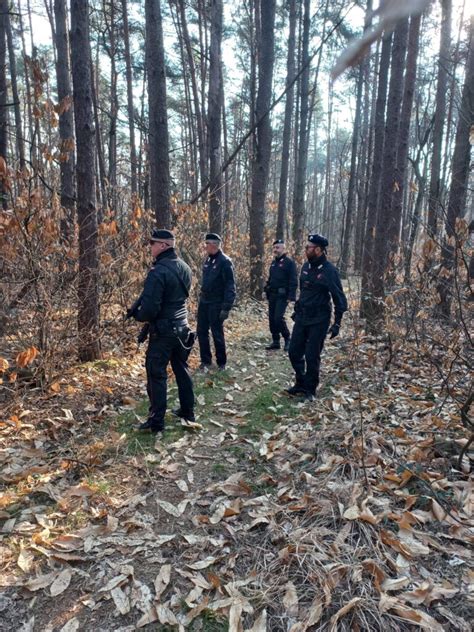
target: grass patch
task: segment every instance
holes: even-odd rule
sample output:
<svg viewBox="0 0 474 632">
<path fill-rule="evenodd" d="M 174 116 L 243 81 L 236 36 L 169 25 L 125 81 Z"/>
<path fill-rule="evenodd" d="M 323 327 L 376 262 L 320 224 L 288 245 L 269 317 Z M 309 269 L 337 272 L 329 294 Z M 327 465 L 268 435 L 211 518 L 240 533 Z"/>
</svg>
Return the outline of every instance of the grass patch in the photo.
<svg viewBox="0 0 474 632">
<path fill-rule="evenodd" d="M 273 383 L 262 388 L 252 400 L 247 405 L 247 409 L 250 413 L 246 419 L 247 423 L 238 430 L 242 434 L 253 436 L 258 436 L 266 431 L 272 432 L 276 424 L 280 422 L 281 416 L 291 412 L 291 401 L 275 396 L 276 387 Z"/>
</svg>

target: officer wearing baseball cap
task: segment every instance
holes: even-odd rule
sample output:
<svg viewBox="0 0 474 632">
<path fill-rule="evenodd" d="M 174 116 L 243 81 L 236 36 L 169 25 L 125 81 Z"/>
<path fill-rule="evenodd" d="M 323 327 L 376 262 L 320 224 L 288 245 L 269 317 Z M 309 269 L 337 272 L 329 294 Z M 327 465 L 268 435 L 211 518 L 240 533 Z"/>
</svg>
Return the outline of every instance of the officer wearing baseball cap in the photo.
<svg viewBox="0 0 474 632">
<path fill-rule="evenodd" d="M 228 317 L 236 297 L 236 290 L 233 263 L 230 258 L 224 254 L 221 248 L 221 237 L 215 233 L 207 233 L 205 237 L 205 244 L 207 255 L 202 267 L 202 280 L 197 319 L 197 334 L 200 348 L 201 370 L 208 370 L 212 364 L 212 355 L 209 336 L 209 328 L 213 338 L 217 365 L 222 371 L 226 366 L 227 358 L 224 331 L 224 322 Z"/>
<path fill-rule="evenodd" d="M 339 274 L 335 266 L 327 260 L 326 253 L 329 241 L 319 234 L 310 234 L 305 248 L 307 260 L 302 267 L 300 275 L 300 293 L 293 316 L 295 324 L 292 333 L 289 351 L 289 357 L 295 372 L 296 381 L 294 386 L 286 390 L 287 394 L 294 396 L 300 396 L 310 401 L 314 400 L 316 389 L 319 383 L 320 358 L 326 336 L 329 332 L 331 339 L 338 335 L 343 314 L 347 309 L 347 301 L 343 291 Z M 334 307 L 334 324 L 330 327 L 332 308 L 331 299 Z"/>
<path fill-rule="evenodd" d="M 286 246 L 283 239 L 278 239 L 273 242 L 273 250 L 274 258 L 270 266 L 268 279 L 264 289 L 269 303 L 269 326 L 272 337 L 272 343 L 265 349 L 272 350 L 280 349 L 280 336 L 282 336 L 284 341 L 284 351 L 288 351 L 290 342 L 290 333 L 287 325 L 285 321 L 285 313 L 288 303 L 296 301 L 296 292 L 298 284 L 296 263 L 286 254 Z"/>
<path fill-rule="evenodd" d="M 146 356 L 147 390 L 150 402 L 148 419 L 140 425 L 139 430 L 149 430 L 153 432 L 160 432 L 164 430 L 167 401 L 167 367 L 170 362 L 177 381 L 180 409 L 172 412 L 189 421 L 194 421 L 194 397 L 192 381 L 187 361 L 195 337 L 188 325 L 186 303 L 191 285 L 192 276 L 191 269 L 175 252 L 175 236 L 170 230 L 153 230 L 149 243 L 154 263 L 146 278 L 141 296 L 127 313 L 127 317 L 134 317 L 137 321 L 149 324 L 149 342 Z"/>
</svg>

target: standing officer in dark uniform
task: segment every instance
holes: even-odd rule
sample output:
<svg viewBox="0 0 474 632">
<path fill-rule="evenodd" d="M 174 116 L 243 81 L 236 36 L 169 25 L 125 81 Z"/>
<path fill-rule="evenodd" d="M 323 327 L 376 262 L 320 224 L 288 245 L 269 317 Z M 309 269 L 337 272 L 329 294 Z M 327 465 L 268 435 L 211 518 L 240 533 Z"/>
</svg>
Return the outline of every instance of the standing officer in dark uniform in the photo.
<svg viewBox="0 0 474 632">
<path fill-rule="evenodd" d="M 300 277 L 300 296 L 295 305 L 295 312 L 293 316 L 295 322 L 290 343 L 289 356 L 296 375 L 296 384 L 286 391 L 289 395 L 296 396 L 300 395 L 311 402 L 314 398 L 319 381 L 320 357 L 327 333 L 332 338 L 338 335 L 343 314 L 347 309 L 347 302 L 336 267 L 326 259 L 327 239 L 317 234 L 310 234 L 306 248 L 307 261 L 302 266 Z M 331 298 L 334 305 L 335 318 L 333 326 L 329 328 L 331 317 Z"/>
<path fill-rule="evenodd" d="M 296 291 L 298 283 L 297 278 L 297 270 L 295 262 L 286 254 L 286 249 L 284 240 L 280 239 L 273 242 L 273 250 L 274 258 L 269 271 L 269 276 L 265 287 L 265 291 L 269 304 L 269 326 L 273 341 L 266 349 L 269 350 L 280 349 L 280 333 L 284 340 L 284 351 L 288 351 L 290 342 L 290 333 L 284 317 L 288 303 L 296 301 Z"/>
<path fill-rule="evenodd" d="M 154 259 L 154 264 L 146 278 L 143 291 L 139 299 L 131 309 L 127 312 L 127 316 L 149 324 L 149 343 L 146 355 L 147 388 L 150 404 L 148 420 L 140 425 L 139 430 L 164 431 L 164 421 L 167 405 L 167 367 L 170 362 L 177 382 L 180 403 L 179 416 L 194 422 L 194 397 L 192 380 L 187 363 L 193 340 L 193 336 L 188 325 L 186 303 L 191 285 L 192 273 L 188 265 L 176 255 L 174 234 L 167 230 L 154 230 L 150 239 L 151 253 Z"/>
<path fill-rule="evenodd" d="M 214 342 L 217 365 L 220 370 L 225 369 L 227 359 L 223 323 L 228 317 L 235 300 L 236 294 L 234 271 L 231 259 L 224 254 L 221 249 L 221 237 L 214 233 L 208 233 L 205 238 L 206 250 L 208 255 L 203 265 L 201 290 L 197 318 L 197 334 L 199 342 L 201 363 L 201 369 L 206 370 L 212 366 L 212 357 L 209 336 L 209 329 L 211 329 Z"/>
</svg>

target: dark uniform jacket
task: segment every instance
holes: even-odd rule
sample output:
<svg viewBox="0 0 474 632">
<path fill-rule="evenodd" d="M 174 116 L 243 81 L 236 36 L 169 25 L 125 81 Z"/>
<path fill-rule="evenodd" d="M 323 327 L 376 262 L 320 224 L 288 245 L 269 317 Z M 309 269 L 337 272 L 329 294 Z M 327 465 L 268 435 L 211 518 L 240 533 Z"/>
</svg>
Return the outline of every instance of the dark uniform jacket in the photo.
<svg viewBox="0 0 474 632">
<path fill-rule="evenodd" d="M 156 259 L 146 278 L 143 291 L 140 298 L 140 304 L 135 316 L 136 320 L 149 323 L 153 325 L 156 321 L 165 319 L 172 320 L 183 320 L 187 318 L 186 300 L 191 286 L 192 272 L 188 265 L 178 257 L 174 249 L 170 248 L 159 255 Z"/>
<path fill-rule="evenodd" d="M 209 255 L 204 262 L 202 272 L 202 280 L 200 300 L 203 304 L 217 303 L 221 303 L 224 310 L 231 310 L 236 296 L 236 290 L 233 265 L 231 259 L 220 250 L 214 255 Z"/>
<path fill-rule="evenodd" d="M 296 301 L 296 292 L 298 284 L 296 263 L 284 253 L 281 257 L 275 257 L 270 267 L 268 280 L 265 287 L 265 291 L 269 299 L 276 296 L 282 297 L 289 301 Z"/>
<path fill-rule="evenodd" d="M 347 303 L 338 272 L 335 266 L 327 260 L 325 255 L 311 261 L 307 261 L 303 264 L 300 275 L 300 295 L 295 307 L 296 320 L 301 320 L 305 326 L 331 320 L 331 298 L 334 305 L 335 317 L 335 322 L 340 324 L 343 314 L 347 309 Z"/>
</svg>

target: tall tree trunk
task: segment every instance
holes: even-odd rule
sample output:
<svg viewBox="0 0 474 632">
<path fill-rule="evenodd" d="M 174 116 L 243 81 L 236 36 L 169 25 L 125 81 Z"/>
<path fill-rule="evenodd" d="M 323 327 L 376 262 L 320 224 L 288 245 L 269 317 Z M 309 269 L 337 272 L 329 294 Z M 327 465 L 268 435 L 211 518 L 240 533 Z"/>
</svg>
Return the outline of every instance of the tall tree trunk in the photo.
<svg viewBox="0 0 474 632">
<path fill-rule="evenodd" d="M 56 36 L 55 40 L 56 54 L 56 73 L 59 108 L 59 133 L 60 141 L 59 145 L 60 177 L 60 196 L 61 204 L 65 212 L 65 219 L 62 223 L 61 230 L 63 237 L 68 237 L 72 231 L 74 219 L 75 192 L 74 171 L 74 122 L 73 118 L 71 76 L 69 40 L 67 20 L 67 9 L 66 0 L 54 0 L 55 28 Z"/>
<path fill-rule="evenodd" d="M 208 136 L 210 175 L 209 202 L 209 230 L 221 235 L 223 226 L 222 193 L 222 183 L 221 164 L 222 160 L 221 137 L 223 97 L 221 63 L 221 47 L 223 23 L 223 7 L 222 0 L 210 0 L 210 20 L 211 24 L 209 78 L 208 111 Z"/>
<path fill-rule="evenodd" d="M 6 66 L 6 44 L 8 11 L 9 9 L 7 0 L 0 0 L 0 191 L 2 208 L 7 209 L 7 144 L 8 138 L 7 133 L 8 115 L 7 102 L 8 104 L 7 91 Z"/>
<path fill-rule="evenodd" d="M 258 92 L 256 102 L 256 117 L 259 122 L 256 131 L 256 142 L 255 153 L 252 163 L 252 174 L 250 220 L 250 289 L 253 296 L 257 299 L 261 298 L 263 286 L 264 231 L 265 223 L 265 201 L 269 172 L 272 134 L 270 118 L 268 111 L 271 104 L 274 57 L 274 29 L 276 0 L 264 0 L 260 6 L 260 15 L 261 33 L 259 41 L 258 78 Z"/>
<path fill-rule="evenodd" d="M 109 49 L 110 53 L 110 116 L 108 151 L 108 157 L 109 161 L 108 168 L 109 196 L 109 204 L 115 213 L 117 210 L 117 120 L 119 108 L 117 90 L 117 82 L 116 57 L 117 53 L 116 34 L 115 0 L 111 0 L 110 5 Z M 105 19 L 107 21 L 106 4 L 104 1 L 104 13 Z"/>
<path fill-rule="evenodd" d="M 36 142 L 33 127 L 32 98 L 30 76 L 30 70 L 27 53 L 26 52 L 26 46 L 23 22 L 23 15 L 21 1 L 18 0 L 19 21 L 20 31 L 20 36 L 22 44 L 22 53 L 25 77 L 26 101 L 28 126 L 30 146 L 30 164 L 34 164 L 36 156 Z"/>
<path fill-rule="evenodd" d="M 97 245 L 97 215 L 95 193 L 95 172 L 94 168 L 95 148 L 95 139 L 92 94 L 91 58 L 89 32 L 89 0 L 71 0 L 71 52 L 75 123 L 77 150 L 76 176 L 77 182 L 77 212 L 79 228 L 78 321 L 79 345 L 79 356 L 82 361 L 90 361 L 100 357 L 100 347 L 98 334 L 99 318 L 99 308 L 98 279 L 99 267 Z"/>
<path fill-rule="evenodd" d="M 374 148 L 372 164 L 372 171 L 369 188 L 367 218 L 364 241 L 362 264 L 362 272 L 361 293 L 360 314 L 361 318 L 370 318 L 372 307 L 372 292 L 371 281 L 373 277 L 374 259 L 374 253 L 373 249 L 376 229 L 380 187 L 380 182 L 384 144 L 385 106 L 386 106 L 388 79 L 392 41 L 392 34 L 383 37 L 380 59 L 374 127 Z"/>
<path fill-rule="evenodd" d="M 8 50 L 10 70 L 12 95 L 14 108 L 15 124 L 16 146 L 20 169 L 22 170 L 25 166 L 25 154 L 20 105 L 20 101 L 18 89 L 15 50 L 11 25 L 11 18 L 8 12 L 5 17 L 7 34 Z"/>
<path fill-rule="evenodd" d="M 155 215 L 157 227 L 167 227 L 171 226 L 170 195 L 169 152 L 166 93 L 166 73 L 160 0 L 145 0 L 146 32 L 146 64 L 148 79 L 149 121 L 150 193 L 150 203 Z"/>
<path fill-rule="evenodd" d="M 328 113 L 327 136 L 326 158 L 325 165 L 325 182 L 324 193 L 322 225 L 321 227 L 323 234 L 328 235 L 330 220 L 330 216 L 331 180 L 332 144 L 332 123 L 333 101 L 333 86 L 331 80 L 328 87 Z"/>
<path fill-rule="evenodd" d="M 93 112 L 94 116 L 96 141 L 96 148 L 100 185 L 98 189 L 101 198 L 99 202 L 99 222 L 102 221 L 104 211 L 107 209 L 108 205 L 107 181 L 105 167 L 104 153 L 100 129 L 101 129 L 99 117 L 98 100 L 97 88 L 98 82 L 96 79 L 96 73 L 93 64 L 91 62 L 91 72 L 92 82 L 91 86 L 92 90 Z"/>
<path fill-rule="evenodd" d="M 362 102 L 362 93 L 364 78 L 364 67 L 360 65 L 357 79 L 356 102 L 355 114 L 351 146 L 351 158 L 346 211 L 344 225 L 343 241 L 340 260 L 339 264 L 341 276 L 346 278 L 349 262 L 349 253 L 352 229 L 352 220 L 355 203 L 356 184 L 357 174 L 357 158 L 360 130 Z"/>
<path fill-rule="evenodd" d="M 403 88 L 403 75 L 407 45 L 408 21 L 405 19 L 398 24 L 395 30 L 392 51 L 391 69 L 386 121 L 380 192 L 380 209 L 377 220 L 374 247 L 374 258 L 372 272 L 373 303 L 371 319 L 374 324 L 383 314 L 383 301 L 385 289 L 385 281 L 384 276 L 387 268 L 389 249 L 388 241 L 390 224 L 392 219 L 391 210 L 393 193 L 395 184 L 393 167 L 396 162 L 396 153 L 398 141 L 400 124 L 400 112 Z"/>
<path fill-rule="evenodd" d="M 387 231 L 388 239 L 389 256 L 394 256 L 398 249 L 403 202 L 407 170 L 410 128 L 417 67 L 417 61 L 419 46 L 421 15 L 411 17 L 408 41 L 408 49 L 406 61 L 406 70 L 404 82 L 404 89 L 397 148 L 394 176 L 394 183 L 391 215 Z"/>
<path fill-rule="evenodd" d="M 292 118 L 294 95 L 294 87 L 293 83 L 295 71 L 295 38 L 297 13 L 296 8 L 296 0 L 289 0 L 289 33 L 288 42 L 287 65 L 286 87 L 287 89 L 285 105 L 284 124 L 282 144 L 281 167 L 279 187 L 278 210 L 278 215 L 276 233 L 276 239 L 284 239 L 285 233 L 287 207 L 287 195 L 291 136 Z"/>
<path fill-rule="evenodd" d="M 302 241 L 305 213 L 305 196 L 307 164 L 308 142 L 309 87 L 309 75 L 310 71 L 309 46 L 310 12 L 310 0 L 304 0 L 303 31 L 302 43 L 301 64 L 303 69 L 299 85 L 300 89 L 300 108 L 299 131 L 298 154 L 295 177 L 295 187 L 293 199 L 293 217 L 292 236 L 295 243 L 299 243 Z"/>
<path fill-rule="evenodd" d="M 208 158 L 206 146 L 205 128 L 202 110 L 200 102 L 196 71 L 196 67 L 188 29 L 185 9 L 186 5 L 185 0 L 178 0 L 179 20 L 186 50 L 191 82 L 191 87 L 193 98 L 193 102 L 196 120 L 196 125 L 198 140 L 200 182 L 202 187 L 206 186 L 208 179 Z"/>
<path fill-rule="evenodd" d="M 131 190 L 132 196 L 136 195 L 138 190 L 137 183 L 137 159 L 135 139 L 134 105 L 133 100 L 133 77 L 130 47 L 130 40 L 128 14 L 127 0 L 122 0 L 123 38 L 124 36 L 124 50 L 126 70 L 127 96 L 127 106 L 130 148 L 130 156 Z"/>
<path fill-rule="evenodd" d="M 452 0 L 441 0 L 442 10 L 442 16 L 440 46 L 438 65 L 435 118 L 434 123 L 430 183 L 429 187 L 427 228 L 429 236 L 433 238 L 437 233 L 439 216 L 441 207 L 440 203 L 441 189 L 441 158 L 446 111 L 446 97 L 451 31 Z"/>
<path fill-rule="evenodd" d="M 468 57 L 456 132 L 455 144 L 451 167 L 451 180 L 445 225 L 446 235 L 442 251 L 442 274 L 440 274 L 438 289 L 440 300 L 437 311 L 440 315 L 446 318 L 450 317 L 454 281 L 456 273 L 457 257 L 459 246 L 456 221 L 464 216 L 465 210 L 471 160 L 471 148 L 470 137 L 474 124 L 474 16 L 471 17 L 468 45 Z"/>
</svg>

